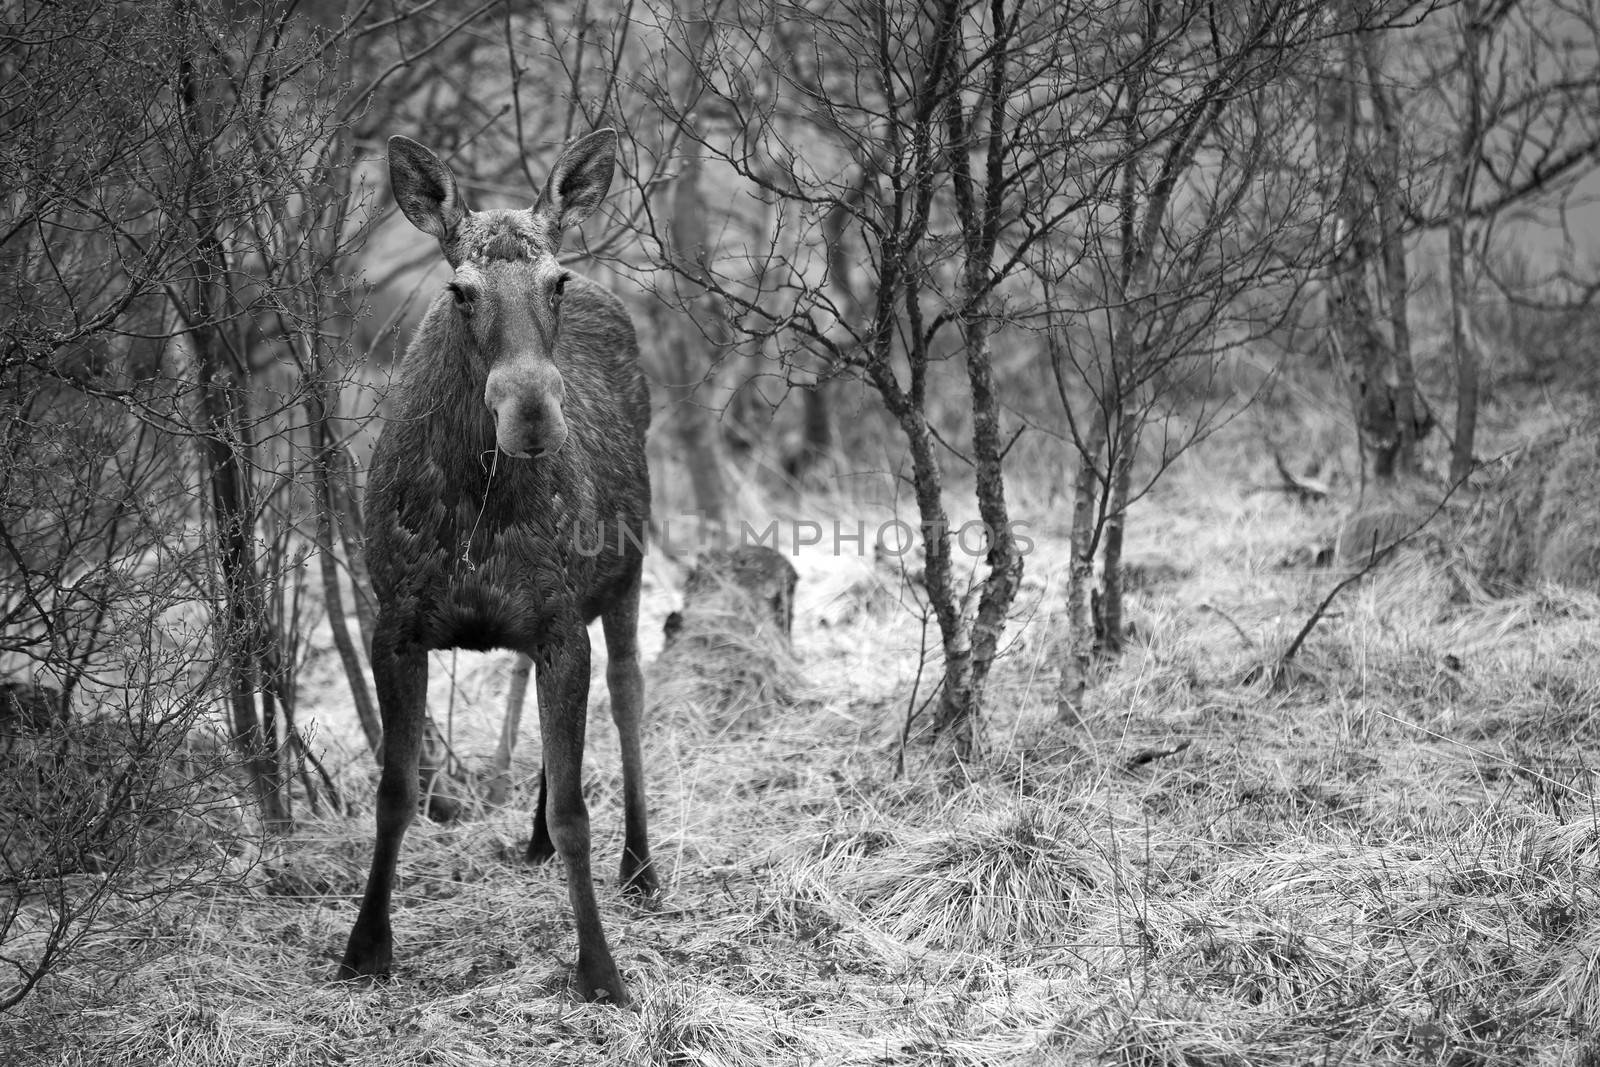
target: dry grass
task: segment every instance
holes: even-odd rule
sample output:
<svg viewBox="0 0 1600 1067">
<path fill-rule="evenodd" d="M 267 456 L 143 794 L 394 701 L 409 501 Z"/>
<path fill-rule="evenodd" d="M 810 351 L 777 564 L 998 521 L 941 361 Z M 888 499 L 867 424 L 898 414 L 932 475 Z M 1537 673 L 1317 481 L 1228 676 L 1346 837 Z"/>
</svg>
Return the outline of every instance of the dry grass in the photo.
<svg viewBox="0 0 1600 1067">
<path fill-rule="evenodd" d="M 700 606 L 685 629 L 651 667 L 646 682 L 647 712 L 655 721 L 698 733 L 760 729 L 774 717 L 794 713 L 820 694 L 793 653 L 788 640 L 769 619 L 758 618 L 742 603 L 717 603 Z"/>
<path fill-rule="evenodd" d="M 395 918 L 401 960 L 393 983 L 364 989 L 329 982 L 365 871 L 370 814 L 309 821 L 244 890 L 189 898 L 132 928 L 109 921 L 86 966 L 63 975 L 0 1026 L 0 1061 L 10 1064 L 320 1064 L 915 1065 L 1600 1064 L 1600 828 L 1592 769 L 1600 739 L 1600 597 L 1547 587 L 1495 602 L 1463 580 L 1448 552 L 1411 551 L 1344 597 L 1302 650 L 1305 669 L 1286 691 L 1248 680 L 1290 637 L 1333 578 L 1295 568 L 1302 545 L 1333 530 L 1339 516 L 1246 491 L 1273 474 L 1216 442 L 1141 506 L 1130 550 L 1156 577 L 1133 596 L 1134 647 L 1098 687 L 1084 725 L 1069 733 L 1052 720 L 1049 616 L 1063 561 L 1058 538 L 1041 520 L 1018 624 L 993 687 L 989 761 L 954 774 L 913 745 L 903 777 L 894 774 L 922 628 L 881 574 L 858 560 L 801 556 L 795 649 L 813 700 L 770 703 L 748 730 L 708 717 L 664 716 L 650 730 L 654 831 L 667 882 L 659 904 L 641 907 L 606 886 L 601 906 L 637 1006 L 631 1012 L 575 1003 L 568 983 L 575 945 L 560 872 L 499 859 L 527 835 L 527 814 L 505 812 L 455 828 L 418 824 L 408 839 Z M 597 684 L 589 775 L 598 869 L 611 875 L 621 842 L 615 744 Z M 470 757 L 493 746 L 498 660 L 458 661 L 457 703 L 457 745 Z M 674 599 L 660 585 L 648 593 L 650 635 Z"/>
<path fill-rule="evenodd" d="M 1600 470 L 1600 438 L 1592 424 L 1547 435 L 1512 452 L 1493 467 L 1486 478 L 1488 503 L 1482 520 L 1487 528 L 1484 572 L 1492 583 L 1518 584 L 1543 581 L 1592 590 L 1600 589 L 1600 545 L 1592 535 L 1600 512 L 1595 502 L 1594 481 Z"/>
</svg>

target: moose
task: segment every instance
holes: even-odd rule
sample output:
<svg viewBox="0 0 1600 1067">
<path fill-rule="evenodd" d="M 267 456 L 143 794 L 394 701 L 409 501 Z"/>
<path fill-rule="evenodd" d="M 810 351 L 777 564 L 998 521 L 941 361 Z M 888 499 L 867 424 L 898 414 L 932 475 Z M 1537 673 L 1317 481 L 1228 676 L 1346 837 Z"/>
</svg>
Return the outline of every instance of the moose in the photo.
<svg viewBox="0 0 1600 1067">
<path fill-rule="evenodd" d="M 590 869 L 590 827 L 580 783 L 590 675 L 589 622 L 602 620 L 611 710 L 621 738 L 625 819 L 621 880 L 625 890 L 648 896 L 658 889 L 647 840 L 640 724 L 644 690 L 636 635 L 644 538 L 650 495 L 644 445 L 650 405 L 632 324 L 616 296 L 565 268 L 556 259 L 563 233 L 593 214 L 610 187 L 617 145 L 616 132 L 603 128 L 562 151 L 532 208 L 470 211 L 449 167 L 422 144 L 400 135 L 389 140 L 390 186 L 409 222 L 437 240 L 454 276 L 430 305 L 404 357 L 370 468 L 366 496 L 367 560 L 377 603 L 371 659 L 383 726 L 385 755 L 377 792 L 375 848 L 365 892 L 339 971 L 339 978 L 386 977 L 392 965 L 391 897 L 401 841 L 423 795 L 418 763 L 425 722 L 429 650 L 511 648 L 534 662 L 544 765 L 527 861 L 563 858 L 579 944 L 575 986 L 582 998 L 625 1005 L 628 999 L 604 934 Z M 616 542 L 578 550 L 576 530 L 614 529 Z"/>
</svg>

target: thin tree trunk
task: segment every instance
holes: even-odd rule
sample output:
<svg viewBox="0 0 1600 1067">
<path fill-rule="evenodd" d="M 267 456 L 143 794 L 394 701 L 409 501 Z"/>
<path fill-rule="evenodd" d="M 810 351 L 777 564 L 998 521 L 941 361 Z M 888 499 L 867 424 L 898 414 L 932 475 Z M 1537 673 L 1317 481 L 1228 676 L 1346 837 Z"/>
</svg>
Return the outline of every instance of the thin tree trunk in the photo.
<svg viewBox="0 0 1600 1067">
<path fill-rule="evenodd" d="M 350 516 L 359 530 L 359 509 L 341 506 L 340 479 L 348 492 L 352 465 L 333 424 L 340 408 L 340 386 L 324 334 L 314 330 L 302 333 L 304 348 L 300 361 L 305 410 L 312 444 L 312 484 L 316 509 L 313 537 L 318 553 L 324 607 L 363 734 L 374 757 L 382 750 L 381 714 L 367 680 L 368 668 L 350 631 L 339 576 L 337 546 L 339 529 L 345 530 L 344 546 L 352 571 L 352 588 L 358 611 L 364 596 L 355 575 L 360 555 L 349 536 Z M 304 281 L 313 285 L 318 314 L 325 322 L 338 312 L 329 294 L 337 283 L 331 271 L 344 220 L 343 204 L 349 188 L 349 168 L 330 168 L 337 184 L 325 190 L 325 204 L 334 211 L 323 227 L 298 236 L 298 243 L 309 251 L 321 240 L 320 259 L 314 259 Z M 280 211 L 276 226 L 288 236 L 298 229 L 298 221 Z M 349 163 L 348 149 L 340 141 L 339 155 Z M 363 626 L 361 648 L 371 626 Z"/>
<path fill-rule="evenodd" d="M 1470 322 L 1469 295 L 1466 271 L 1466 229 L 1464 216 L 1452 209 L 1448 230 L 1447 254 L 1451 320 L 1451 339 L 1457 374 L 1457 409 L 1449 479 L 1453 485 L 1462 482 L 1471 474 L 1475 464 L 1474 451 L 1480 392 L 1480 358 Z"/>
<path fill-rule="evenodd" d="M 1360 35 L 1367 80 L 1379 137 L 1378 166 L 1374 187 L 1379 220 L 1378 240 L 1383 266 L 1391 334 L 1388 354 L 1394 373 L 1393 405 L 1396 440 L 1394 462 L 1396 475 L 1413 475 L 1417 468 L 1416 446 L 1429 425 L 1419 408 L 1409 323 L 1409 277 L 1399 204 L 1401 134 L 1393 92 L 1383 81 L 1382 60 L 1374 32 L 1365 32 Z"/>
<path fill-rule="evenodd" d="M 1342 71 L 1325 81 L 1318 133 L 1319 148 L 1338 187 L 1331 193 L 1329 209 L 1336 221 L 1336 251 L 1330 262 L 1326 289 L 1329 348 L 1345 379 L 1357 428 L 1357 445 L 1362 457 L 1362 493 L 1369 480 L 1387 482 L 1393 479 L 1398 440 L 1393 389 L 1388 382 L 1387 346 L 1376 329 L 1377 314 L 1367 288 L 1367 278 L 1376 255 L 1371 234 L 1371 212 L 1365 193 L 1366 184 L 1359 158 L 1361 61 L 1356 40 L 1346 38 Z"/>
<path fill-rule="evenodd" d="M 283 797 L 276 755 L 276 739 L 269 735 L 271 708 L 258 708 L 258 699 L 265 700 L 261 657 L 268 635 L 264 632 L 265 608 L 250 549 L 250 514 L 235 438 L 239 421 L 238 390 L 227 381 L 228 373 L 220 368 L 214 327 L 200 327 L 194 335 L 198 357 L 197 368 L 204 383 L 200 390 L 201 413 L 208 431 L 201 445 L 207 466 L 219 562 L 223 579 L 225 624 L 220 635 L 219 649 L 228 660 L 234 740 L 245 760 L 265 822 L 270 829 L 288 829 L 291 819 Z M 196 301 L 199 316 L 211 313 L 208 300 Z"/>
<path fill-rule="evenodd" d="M 981 713 L 986 680 L 994 664 L 1006 618 L 1021 582 L 1023 560 L 1013 535 L 1005 494 L 1000 407 L 992 371 L 992 274 L 1006 167 L 1007 115 L 1003 102 L 1008 79 L 1009 39 L 1017 23 L 1002 0 L 994 0 L 990 7 L 994 40 L 984 60 L 986 111 L 980 103 L 969 116 L 958 92 L 945 102 L 952 189 L 964 240 L 961 301 L 962 346 L 972 404 L 975 489 L 988 547 L 985 563 L 988 568 L 969 633 L 971 664 L 964 707 L 945 709 L 961 716 L 941 722 L 941 728 L 953 736 L 958 756 L 974 760 L 981 757 Z M 951 48 L 948 78 L 952 88 L 961 84 L 962 47 Z M 973 175 L 972 154 L 982 149 L 982 180 Z"/>
<path fill-rule="evenodd" d="M 1111 340 L 1112 386 L 1109 397 L 1100 398 L 1107 419 L 1104 524 L 1101 540 L 1102 584 L 1093 620 L 1094 652 L 1113 655 L 1121 653 L 1122 607 L 1121 559 L 1133 448 L 1138 436 L 1138 415 L 1130 395 L 1137 372 L 1135 354 L 1137 318 L 1143 304 L 1151 260 L 1149 249 L 1156 235 L 1150 224 L 1158 222 L 1166 207 L 1164 199 L 1144 205 L 1146 226 L 1139 225 L 1140 190 L 1144 185 L 1139 109 L 1144 89 L 1142 76 L 1136 72 L 1125 102 L 1125 149 L 1129 155 L 1122 172 L 1119 228 L 1121 252 L 1116 292 L 1117 301 Z"/>
<path fill-rule="evenodd" d="M 668 390 L 673 402 L 672 425 L 690 485 L 695 508 L 708 526 L 721 529 L 727 517 L 727 491 L 722 460 L 721 437 L 715 412 L 697 396 L 713 360 L 705 357 L 711 344 L 701 329 L 720 332 L 716 314 L 704 310 L 711 302 L 707 297 L 689 299 L 682 310 L 668 309 L 663 333 L 667 338 L 667 360 L 672 380 Z"/>
<path fill-rule="evenodd" d="M 925 394 L 927 351 L 922 345 L 916 311 L 912 311 L 911 346 L 907 355 L 911 376 L 910 389 L 901 389 L 887 355 L 893 335 L 881 326 L 889 319 L 883 304 L 890 297 L 880 293 L 879 328 L 867 370 L 873 384 L 907 439 L 912 466 L 912 481 L 919 514 L 924 554 L 923 585 L 939 628 L 943 660 L 943 681 L 933 721 L 939 725 L 966 721 L 971 697 L 972 633 L 955 599 L 951 560 L 949 524 L 942 497 L 942 472 L 937 461 L 937 443 L 926 417 Z M 920 296 L 911 271 L 906 269 L 903 282 L 896 271 L 885 288 L 889 291 L 899 290 L 909 309 L 915 305 Z M 956 755 L 961 758 L 975 737 L 955 735 Z"/>
<path fill-rule="evenodd" d="M 1482 77 L 1480 47 L 1482 30 L 1478 0 L 1465 0 L 1460 14 L 1462 26 L 1462 54 L 1468 86 L 1465 118 L 1453 162 L 1448 204 L 1448 244 L 1447 257 L 1451 320 L 1451 340 L 1457 375 L 1457 407 L 1449 480 L 1456 485 L 1466 480 L 1473 470 L 1481 374 L 1479 355 L 1470 320 L 1470 298 L 1466 267 L 1466 215 L 1474 182 L 1482 131 Z"/>
<path fill-rule="evenodd" d="M 819 381 L 804 391 L 803 398 L 801 450 L 793 465 L 794 473 L 804 479 L 816 480 L 831 471 L 832 461 L 836 446 L 832 408 L 836 391 L 831 382 Z"/>
<path fill-rule="evenodd" d="M 1125 409 L 1111 460 L 1112 478 L 1106 506 L 1107 517 L 1102 552 L 1102 591 L 1100 599 L 1100 650 L 1107 655 L 1120 655 L 1124 648 L 1124 587 L 1122 569 L 1123 548 L 1132 472 L 1138 445 L 1139 419 Z"/>
<path fill-rule="evenodd" d="M 729 454 L 744 458 L 753 453 L 765 457 L 770 455 L 773 446 L 771 407 L 758 385 L 772 366 L 774 337 L 759 335 L 748 340 L 740 358 L 729 361 L 731 397 L 720 426 L 723 443 Z M 754 247 L 775 250 L 783 237 L 777 197 L 771 197 L 764 206 L 761 231 Z M 770 252 L 754 256 L 754 274 L 750 282 L 757 294 L 766 294 L 770 269 L 777 256 Z M 774 163 L 767 180 L 779 180 L 778 168 Z"/>
<path fill-rule="evenodd" d="M 334 447 L 331 429 L 325 417 L 319 383 L 313 390 L 308 403 L 314 431 L 319 439 L 319 453 L 314 463 L 318 505 L 315 528 L 325 609 L 359 720 L 370 751 L 375 754 L 380 751 L 382 743 L 382 726 L 376 702 L 366 680 L 367 670 L 349 629 L 339 580 L 334 538 L 335 496 L 333 485 Z"/>
<path fill-rule="evenodd" d="M 980 752 L 977 717 L 982 705 L 986 681 L 996 658 L 1007 617 L 1021 583 L 1025 563 L 1012 530 L 1003 477 L 1003 449 L 999 415 L 1000 405 L 993 377 L 990 342 L 992 322 L 986 314 L 969 317 L 966 333 L 966 359 L 973 406 L 973 455 L 976 493 L 989 547 L 985 560 L 989 573 L 984 583 L 973 628 L 972 694 L 970 698 L 968 750 L 975 758 Z"/>
<path fill-rule="evenodd" d="M 935 178 L 943 161 L 933 142 L 938 110 L 948 103 L 945 84 L 962 8 L 956 0 L 942 0 L 935 12 L 934 47 L 927 65 L 929 76 L 905 101 L 890 100 L 890 108 L 912 107 L 913 115 L 909 144 L 910 162 L 896 161 L 894 212 L 904 212 L 904 225 L 881 233 L 880 267 L 872 326 L 863 357 L 869 380 L 900 427 L 908 445 L 925 554 L 924 589 L 939 627 L 944 661 L 936 724 L 967 720 L 972 698 L 972 643 L 970 626 L 954 595 L 948 519 L 942 500 L 942 473 L 937 458 L 937 442 L 927 418 L 927 372 L 929 355 L 922 303 L 925 280 L 922 245 L 932 213 Z M 903 343 L 909 383 L 903 388 L 893 366 L 898 341 Z M 886 10 L 880 9 L 878 31 L 888 37 Z M 956 755 L 960 759 L 966 739 L 955 737 Z"/>
<path fill-rule="evenodd" d="M 270 709 L 258 709 L 258 698 L 264 697 L 261 663 L 265 609 L 250 549 L 250 513 L 233 435 L 238 428 L 238 391 L 226 380 L 228 372 L 219 369 L 214 327 L 201 327 L 193 332 L 197 355 L 197 369 L 204 383 L 200 390 L 200 409 L 207 431 L 201 445 L 207 467 L 218 562 L 222 573 L 225 622 L 219 632 L 219 652 L 229 660 L 228 673 L 234 738 L 249 771 L 265 823 L 272 829 L 286 829 L 290 822 L 278 775 L 275 741 L 268 733 Z M 195 304 L 200 316 L 209 315 L 211 304 L 203 298 Z"/>
<path fill-rule="evenodd" d="M 258 712 L 257 699 L 262 695 L 266 608 L 250 547 L 253 523 L 245 470 L 242 460 L 243 397 L 222 349 L 220 322 L 225 314 L 226 288 L 225 253 L 215 220 L 202 207 L 193 216 L 197 245 L 194 261 L 194 288 L 188 323 L 195 353 L 200 412 L 206 431 L 199 444 L 207 470 L 224 601 L 224 624 L 220 629 L 219 651 L 227 658 L 233 738 L 246 764 L 265 825 L 273 831 L 288 829 L 292 821 L 283 796 L 274 741 L 266 734 L 268 709 Z M 191 35 L 179 62 L 180 87 L 194 154 L 194 186 L 209 192 L 217 177 L 210 172 L 210 146 L 214 138 L 203 113 L 202 91 L 190 51 L 197 29 L 185 22 L 184 30 Z"/>
<path fill-rule="evenodd" d="M 702 291 L 688 295 L 666 332 L 674 402 L 674 420 L 695 501 L 703 521 L 720 530 L 727 519 L 727 492 L 723 470 L 721 437 L 714 411 L 695 396 L 730 345 L 725 316 L 712 298 Z M 702 151 L 690 118 L 684 120 L 688 126 L 680 140 L 680 170 L 674 181 L 669 224 L 670 254 L 681 276 L 699 279 L 710 269 L 709 213 L 701 189 Z M 712 23 L 708 17 L 683 19 L 687 51 L 697 67 L 711 37 Z M 692 114 L 692 103 L 686 99 L 686 114 Z"/>
<path fill-rule="evenodd" d="M 520 727 L 533 666 L 532 658 L 519 652 L 514 660 L 503 721 L 493 765 L 493 773 L 488 786 L 488 798 L 491 804 L 502 806 L 509 803 L 511 795 L 511 766 L 513 753 L 519 738 Z"/>
<path fill-rule="evenodd" d="M 1065 623 L 1066 635 L 1056 696 L 1058 718 L 1067 724 L 1081 720 L 1094 654 L 1094 629 L 1090 606 L 1090 591 L 1093 583 L 1094 563 L 1099 546 L 1099 525 L 1095 522 L 1102 483 L 1101 464 L 1106 445 L 1107 423 L 1103 407 L 1096 403 L 1088 437 L 1080 443 L 1070 535 L 1070 559 L 1065 602 Z"/>
<path fill-rule="evenodd" d="M 821 220 L 821 237 L 827 261 L 828 281 L 838 294 L 850 331 L 863 331 L 871 319 L 871 312 L 857 287 L 847 237 L 847 225 L 862 203 L 863 195 L 859 187 L 851 190 L 851 195 L 831 205 Z M 804 393 L 803 404 L 802 440 L 799 452 L 789 460 L 788 471 L 800 480 L 833 474 L 833 458 L 838 447 L 833 411 L 839 393 L 829 381 L 819 381 Z"/>
<path fill-rule="evenodd" d="M 972 641 L 967 621 L 958 607 L 954 591 L 948 518 L 942 502 L 942 474 L 937 464 L 936 442 L 921 407 L 906 412 L 900 423 L 910 445 L 914 488 L 921 521 L 925 554 L 924 585 L 940 631 L 944 670 L 943 687 L 934 717 L 935 729 L 952 742 L 959 759 L 974 755 L 977 738 L 970 715 L 972 688 Z"/>
</svg>

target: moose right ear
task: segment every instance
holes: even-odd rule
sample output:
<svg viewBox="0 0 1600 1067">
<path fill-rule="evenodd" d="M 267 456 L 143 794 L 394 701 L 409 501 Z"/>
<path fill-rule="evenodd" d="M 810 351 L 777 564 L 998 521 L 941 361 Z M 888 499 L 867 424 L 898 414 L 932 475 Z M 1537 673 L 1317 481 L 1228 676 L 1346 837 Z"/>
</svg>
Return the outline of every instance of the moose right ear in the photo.
<svg viewBox="0 0 1600 1067">
<path fill-rule="evenodd" d="M 455 180 L 448 167 L 430 150 L 415 140 L 396 134 L 388 141 L 391 188 L 398 205 L 409 220 L 419 229 L 441 240 L 449 238 L 467 213 Z"/>
</svg>

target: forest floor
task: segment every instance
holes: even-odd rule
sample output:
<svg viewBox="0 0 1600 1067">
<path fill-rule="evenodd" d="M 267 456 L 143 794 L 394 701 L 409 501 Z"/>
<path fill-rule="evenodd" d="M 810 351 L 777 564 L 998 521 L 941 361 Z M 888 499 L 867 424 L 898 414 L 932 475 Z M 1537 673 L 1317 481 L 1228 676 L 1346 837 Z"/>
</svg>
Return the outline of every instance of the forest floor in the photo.
<svg viewBox="0 0 1600 1067">
<path fill-rule="evenodd" d="M 527 838 L 529 800 L 453 826 L 418 821 L 408 835 L 395 907 L 396 977 L 377 987 L 332 982 L 371 853 L 371 769 L 344 708 L 330 695 L 319 734 L 357 811 L 308 817 L 236 889 L 184 897 L 134 926 L 115 922 L 0 1025 L 0 1060 L 8 1064 L 340 1064 L 895 1065 L 1600 1064 L 1600 827 L 1592 769 L 1600 755 L 1600 596 L 1551 588 L 1490 600 L 1440 540 L 1410 549 L 1339 597 L 1285 673 L 1267 670 L 1340 575 L 1311 565 L 1313 546 L 1331 542 L 1339 510 L 1257 490 L 1276 481 L 1270 459 L 1220 439 L 1180 460 L 1131 518 L 1131 648 L 1100 680 L 1080 723 L 1056 721 L 1052 653 L 1065 556 L 1063 501 L 1017 499 L 1036 544 L 989 698 L 984 761 L 958 772 L 902 737 L 928 640 L 906 592 L 867 559 L 803 552 L 794 639 L 811 691 L 800 707 L 669 716 L 648 726 L 652 830 L 664 891 L 646 904 L 616 890 L 621 782 L 597 653 L 586 772 L 605 925 L 635 1003 L 631 1010 L 576 1002 L 569 983 L 576 948 L 560 868 L 501 861 Z M 493 751 L 508 659 L 437 656 L 433 710 L 448 706 L 456 749 L 475 762 Z M 646 598 L 647 659 L 676 600 L 670 567 L 655 561 Z M 331 651 L 312 662 L 332 694 L 343 686 Z M 538 765 L 531 739 L 517 757 L 524 786 Z M 845 518 L 845 502 L 808 511 Z"/>
</svg>

